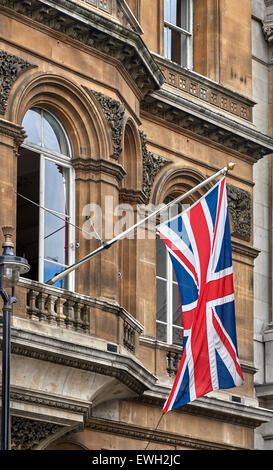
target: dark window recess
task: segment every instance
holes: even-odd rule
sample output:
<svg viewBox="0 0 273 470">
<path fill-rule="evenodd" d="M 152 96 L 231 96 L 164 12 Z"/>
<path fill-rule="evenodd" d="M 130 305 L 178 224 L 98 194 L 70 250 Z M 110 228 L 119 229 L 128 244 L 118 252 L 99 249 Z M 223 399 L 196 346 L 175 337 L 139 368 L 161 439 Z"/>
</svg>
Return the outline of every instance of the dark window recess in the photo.
<svg viewBox="0 0 273 470">
<path fill-rule="evenodd" d="M 21 197 L 17 195 L 17 222 L 16 245 L 16 255 L 25 257 L 28 261 L 31 267 L 30 271 L 24 276 L 30 279 L 38 280 L 39 237 L 39 208 Z M 29 199 L 39 204 L 40 161 L 39 155 L 27 149 L 21 148 L 18 160 L 17 192 Z"/>
<path fill-rule="evenodd" d="M 112 344 L 109 344 L 108 342 L 107 347 L 107 351 L 112 352 L 117 352 L 117 346 Z"/>
<path fill-rule="evenodd" d="M 239 403 L 241 403 L 241 397 L 237 396 L 233 396 L 231 397 L 232 401 Z"/>
</svg>

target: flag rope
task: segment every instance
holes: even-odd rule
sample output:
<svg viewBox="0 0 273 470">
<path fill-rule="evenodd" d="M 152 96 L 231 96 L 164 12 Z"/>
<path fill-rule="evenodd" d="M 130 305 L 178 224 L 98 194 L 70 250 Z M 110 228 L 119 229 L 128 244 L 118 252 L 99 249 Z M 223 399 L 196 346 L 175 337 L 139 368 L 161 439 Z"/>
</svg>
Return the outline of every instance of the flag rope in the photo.
<svg viewBox="0 0 273 470">
<path fill-rule="evenodd" d="M 144 450 L 148 450 L 147 449 L 151 441 L 153 436 L 157 430 L 165 413 L 162 413 L 160 417 L 156 426 L 152 432 L 152 433 Z"/>
<path fill-rule="evenodd" d="M 46 208 L 43 206 L 37 203 L 17 192 L 15 192 L 17 195 L 30 203 L 43 210 L 47 212 L 75 228 L 88 235 L 90 235 L 90 232 L 89 232 L 67 220 L 65 220 L 71 218 L 71 216 L 63 214 L 61 214 L 53 210 Z M 102 239 L 95 228 L 91 219 L 89 219 L 91 225 L 99 240 L 103 243 Z"/>
<path fill-rule="evenodd" d="M 88 254 L 83 258 L 69 267 L 64 270 L 47 281 L 46 280 L 46 284 L 51 285 L 55 284 L 58 280 L 63 278 L 76 269 L 84 263 L 105 249 L 107 249 L 115 243 L 123 238 L 128 234 L 134 230 L 139 226 L 158 214 L 163 211 L 165 211 L 171 206 L 181 201 L 196 191 L 212 181 L 221 175 L 226 175 L 229 170 L 233 170 L 235 164 L 231 162 L 229 164 L 205 180 L 200 183 L 190 190 L 171 201 L 162 207 L 162 206 L 124 231 L 118 235 L 108 242 L 102 240 L 102 244 L 96 249 L 92 252 Z"/>
</svg>

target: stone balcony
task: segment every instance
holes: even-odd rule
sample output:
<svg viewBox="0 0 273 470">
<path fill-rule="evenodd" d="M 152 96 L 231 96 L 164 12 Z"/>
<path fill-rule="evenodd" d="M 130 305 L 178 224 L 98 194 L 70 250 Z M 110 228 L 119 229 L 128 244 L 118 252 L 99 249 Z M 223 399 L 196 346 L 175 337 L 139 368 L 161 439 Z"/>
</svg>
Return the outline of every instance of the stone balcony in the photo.
<svg viewBox="0 0 273 470">
<path fill-rule="evenodd" d="M 139 340 L 139 336 L 143 330 L 142 325 L 130 314 L 116 303 L 110 301 L 109 299 L 95 298 L 44 284 L 39 282 L 26 279 L 21 279 L 18 288 L 18 303 L 15 308 L 15 315 L 32 320 L 33 322 L 55 326 L 60 328 L 98 337 L 107 341 L 110 350 L 116 351 L 118 346 L 122 346 L 132 353 L 135 353 Z"/>
</svg>

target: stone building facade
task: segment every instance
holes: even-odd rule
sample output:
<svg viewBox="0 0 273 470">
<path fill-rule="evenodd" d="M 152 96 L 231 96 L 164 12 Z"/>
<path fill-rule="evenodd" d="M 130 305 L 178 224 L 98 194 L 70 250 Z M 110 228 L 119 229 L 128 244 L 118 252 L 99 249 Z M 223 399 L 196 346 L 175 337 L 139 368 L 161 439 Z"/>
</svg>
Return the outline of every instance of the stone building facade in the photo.
<svg viewBox="0 0 273 470">
<path fill-rule="evenodd" d="M 0 224 L 14 226 L 17 254 L 24 255 L 32 265 L 29 275 L 20 280 L 12 321 L 11 400 L 11 448 L 16 449 L 145 449 L 148 441 L 151 449 L 254 449 L 254 429 L 271 425 L 272 411 L 259 403 L 260 395 L 254 387 L 257 365 L 254 359 L 254 312 L 258 297 L 253 288 L 253 277 L 259 275 L 257 258 L 262 247 L 257 245 L 258 221 L 253 232 L 253 210 L 265 202 L 253 199 L 254 179 L 273 151 L 273 140 L 260 124 L 258 117 L 263 103 L 256 73 L 262 60 L 252 61 L 251 28 L 252 6 L 250 0 L 192 0 L 174 2 L 157 0 L 0 0 L 0 167 L 1 191 Z M 169 394 L 181 352 L 178 342 L 182 328 L 172 314 L 175 310 L 175 281 L 169 269 L 162 276 L 158 271 L 164 260 L 152 226 L 146 227 L 135 237 L 124 239 L 79 268 L 76 272 L 53 287 L 45 283 L 50 277 L 95 249 L 128 223 L 151 204 L 155 206 L 193 187 L 230 162 L 235 162 L 235 168 L 227 177 L 232 236 L 238 346 L 245 384 L 237 389 L 214 392 L 166 415 L 155 432 L 165 399 Z M 204 193 L 200 190 L 186 203 L 191 203 Z M 131 210 L 129 219 L 122 217 L 129 206 Z M 97 207 L 99 223 L 93 214 Z M 255 332 L 257 342 L 262 332 Z"/>
<path fill-rule="evenodd" d="M 261 406 L 272 409 L 272 381 L 273 377 L 272 350 L 272 215 L 272 155 L 268 155 L 257 163 L 254 167 L 254 245 L 261 252 L 255 261 L 254 278 L 254 361 L 257 372 L 254 377 L 256 393 Z M 253 98 L 257 103 L 254 109 L 254 123 L 260 132 L 272 136 L 272 42 L 271 38 L 272 22 L 272 2 L 266 1 L 254 1 L 252 7 L 252 42 Z M 273 425 L 272 421 L 258 428 L 256 434 L 255 447 L 259 449 L 273 449 L 272 433 Z"/>
</svg>

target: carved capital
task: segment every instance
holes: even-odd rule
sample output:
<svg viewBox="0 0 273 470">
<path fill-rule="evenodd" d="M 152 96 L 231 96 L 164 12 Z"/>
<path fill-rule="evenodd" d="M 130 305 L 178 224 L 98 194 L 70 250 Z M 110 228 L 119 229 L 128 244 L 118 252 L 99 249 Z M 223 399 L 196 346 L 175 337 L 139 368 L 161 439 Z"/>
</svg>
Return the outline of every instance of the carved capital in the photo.
<svg viewBox="0 0 273 470">
<path fill-rule="evenodd" d="M 0 50 L 0 114 L 4 114 L 6 110 L 8 100 L 10 91 L 13 84 L 21 74 L 28 69 L 34 67 L 34 65 L 32 65 L 26 61 L 14 55 L 7 53 L 6 51 Z"/>
<path fill-rule="evenodd" d="M 148 201 L 151 195 L 151 191 L 155 178 L 161 169 L 166 165 L 170 163 L 170 161 L 166 159 L 161 156 L 154 154 L 148 150 L 147 145 L 147 139 L 145 134 L 143 131 L 139 131 L 141 140 L 142 147 L 143 167 L 143 175 L 142 190 Z"/>
<path fill-rule="evenodd" d="M 231 233 L 236 237 L 242 239 L 246 241 L 250 241 L 251 235 L 251 196 L 249 192 L 237 187 L 227 183 L 227 194 L 229 210 L 231 221 Z"/>
</svg>

